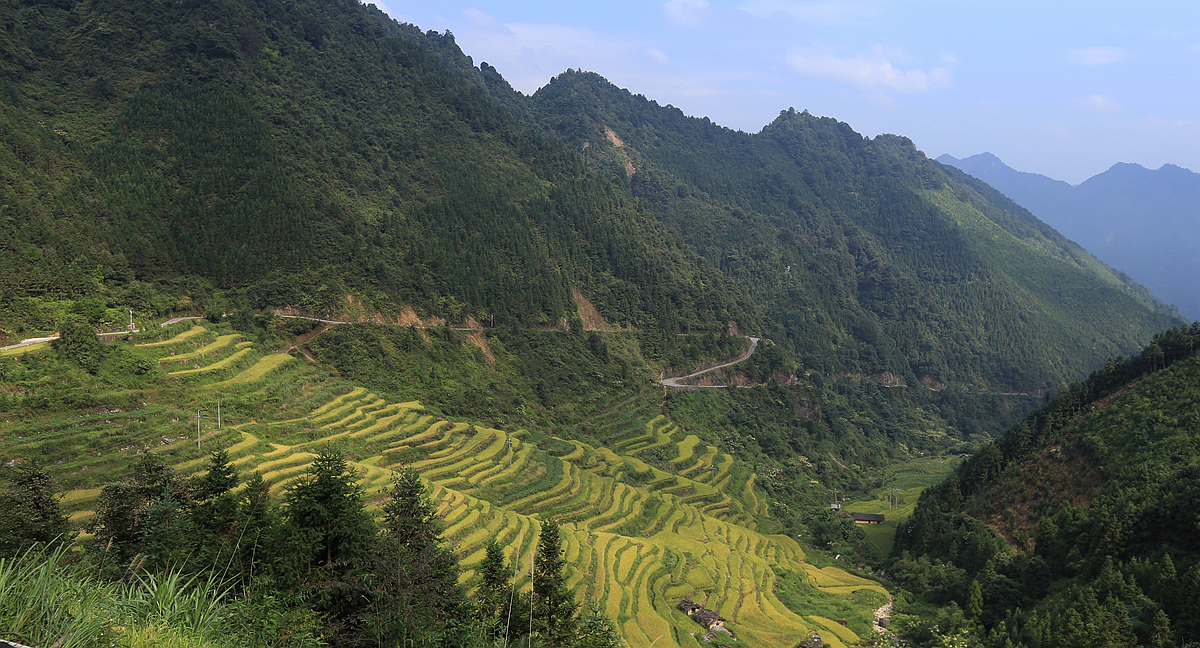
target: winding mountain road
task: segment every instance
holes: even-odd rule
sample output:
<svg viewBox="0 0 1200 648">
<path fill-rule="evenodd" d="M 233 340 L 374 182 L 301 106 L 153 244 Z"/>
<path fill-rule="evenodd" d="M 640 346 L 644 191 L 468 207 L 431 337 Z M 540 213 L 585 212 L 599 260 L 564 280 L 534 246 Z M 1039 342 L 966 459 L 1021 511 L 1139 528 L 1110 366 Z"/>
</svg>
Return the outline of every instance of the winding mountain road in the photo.
<svg viewBox="0 0 1200 648">
<path fill-rule="evenodd" d="M 679 384 L 679 381 L 688 380 L 710 372 L 737 364 L 745 361 L 753 355 L 761 338 L 748 336 L 746 337 L 750 342 L 750 347 L 742 356 L 732 361 L 718 365 L 684 376 L 672 378 L 664 378 L 659 381 L 664 387 L 683 390 L 692 389 L 721 388 L 729 387 L 726 385 L 687 385 Z"/>
</svg>

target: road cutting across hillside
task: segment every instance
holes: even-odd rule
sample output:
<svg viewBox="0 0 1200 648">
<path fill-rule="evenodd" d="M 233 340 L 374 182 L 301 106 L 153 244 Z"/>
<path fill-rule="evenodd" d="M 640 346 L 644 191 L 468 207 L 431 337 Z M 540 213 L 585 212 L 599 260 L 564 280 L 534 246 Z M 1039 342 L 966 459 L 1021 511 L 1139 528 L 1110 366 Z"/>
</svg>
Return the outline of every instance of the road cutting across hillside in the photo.
<svg viewBox="0 0 1200 648">
<path fill-rule="evenodd" d="M 679 381 L 692 379 L 707 373 L 743 362 L 748 359 L 755 353 L 758 343 L 761 338 L 749 336 L 746 337 L 751 342 L 749 347 L 745 354 L 734 360 L 721 364 L 684 376 L 672 378 L 664 378 L 659 381 L 664 387 L 683 390 L 692 389 L 720 388 L 729 387 L 726 385 L 693 385 L 679 384 Z"/>
</svg>

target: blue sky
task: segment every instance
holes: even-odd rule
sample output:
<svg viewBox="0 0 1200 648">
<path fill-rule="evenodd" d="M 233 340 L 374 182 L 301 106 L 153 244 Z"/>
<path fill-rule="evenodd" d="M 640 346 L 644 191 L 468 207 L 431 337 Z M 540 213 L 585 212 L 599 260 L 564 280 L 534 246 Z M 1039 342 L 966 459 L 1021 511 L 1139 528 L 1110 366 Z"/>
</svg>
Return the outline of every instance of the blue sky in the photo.
<svg viewBox="0 0 1200 648">
<path fill-rule="evenodd" d="M 732 128 L 755 133 L 789 106 L 842 120 L 864 135 L 892 133 L 908 136 L 931 158 L 946 152 L 960 158 L 988 150 L 1015 168 L 1078 183 L 1120 161 L 1156 168 L 1167 162 L 1200 172 L 1200 3 L 1195 0 L 1158 1 L 887 0 L 690 0 L 581 2 L 528 0 L 382 0 L 374 3 L 394 18 L 426 30 L 449 31 L 474 62 L 494 65 L 517 89 L 529 95 L 567 68 L 594 71 L 619 86 Z"/>
</svg>

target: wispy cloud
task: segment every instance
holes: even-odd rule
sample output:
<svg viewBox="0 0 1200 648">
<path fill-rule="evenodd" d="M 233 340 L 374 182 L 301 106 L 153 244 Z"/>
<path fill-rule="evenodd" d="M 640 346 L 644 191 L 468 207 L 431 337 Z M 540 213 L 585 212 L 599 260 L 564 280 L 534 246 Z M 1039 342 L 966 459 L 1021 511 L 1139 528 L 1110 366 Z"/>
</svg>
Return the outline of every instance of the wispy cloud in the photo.
<svg viewBox="0 0 1200 648">
<path fill-rule="evenodd" d="M 1075 102 L 1078 107 L 1082 109 L 1095 112 L 1112 113 L 1121 111 L 1123 107 L 1120 102 L 1104 94 L 1095 94 L 1086 98 L 1078 99 Z"/>
<path fill-rule="evenodd" d="M 1077 64 L 1087 66 L 1097 66 L 1115 63 L 1126 59 L 1131 55 L 1128 51 L 1122 48 L 1107 46 L 1099 46 L 1072 50 L 1069 54 L 1070 60 Z"/>
<path fill-rule="evenodd" d="M 1200 135 L 1200 121 L 1195 120 L 1175 119 L 1168 119 L 1158 116 L 1151 116 L 1144 118 L 1145 123 L 1151 127 L 1173 129 L 1184 129 Z"/>
<path fill-rule="evenodd" d="M 463 17 L 467 19 L 473 26 L 482 29 L 495 29 L 499 27 L 499 23 L 495 17 L 474 8 L 468 8 L 462 11 Z"/>
<path fill-rule="evenodd" d="M 669 20 L 678 25 L 686 27 L 695 27 L 701 24 L 705 11 L 711 6 L 707 0 L 668 0 L 663 6 L 663 10 Z"/>
<path fill-rule="evenodd" d="M 755 17 L 764 18 L 779 14 L 784 14 L 812 23 L 831 25 L 838 25 L 859 23 L 879 15 L 880 9 L 876 3 L 862 0 L 830 0 L 811 2 L 802 2 L 786 0 L 750 0 L 740 8 Z"/>
<path fill-rule="evenodd" d="M 871 54 L 848 57 L 837 57 L 830 53 L 809 47 L 794 47 L 788 53 L 786 58 L 789 65 L 802 75 L 852 85 L 863 89 L 886 88 L 905 93 L 916 93 L 927 92 L 935 88 L 951 85 L 951 72 L 945 67 L 933 68 L 927 72 L 919 69 L 903 70 L 896 67 L 891 60 L 905 58 L 900 52 L 892 51 L 877 45 Z"/>
<path fill-rule="evenodd" d="M 661 65 L 667 65 L 670 61 L 669 57 L 659 49 L 651 47 L 646 50 L 647 57 Z"/>
</svg>

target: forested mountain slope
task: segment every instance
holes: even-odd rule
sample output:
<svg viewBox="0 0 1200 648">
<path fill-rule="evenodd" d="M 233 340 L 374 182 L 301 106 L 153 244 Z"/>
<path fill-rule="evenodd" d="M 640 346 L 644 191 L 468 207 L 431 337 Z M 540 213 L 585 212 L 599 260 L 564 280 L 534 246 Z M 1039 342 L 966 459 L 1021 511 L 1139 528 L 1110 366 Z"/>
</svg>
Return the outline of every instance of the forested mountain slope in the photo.
<svg viewBox="0 0 1200 648">
<path fill-rule="evenodd" d="M 523 128 L 479 88 L 466 82 L 380 13 L 354 1 L 183 3 L 101 2 L 3 2 L 0 155 L 5 226 L 0 263 L 7 322 L 51 328 L 28 298 L 98 298 L 153 316 L 178 304 L 216 309 L 211 288 L 239 291 L 231 297 L 258 307 L 285 306 L 338 313 L 351 293 L 370 313 L 397 314 L 403 306 L 456 321 L 496 314 L 499 324 L 546 325 L 574 311 L 573 289 L 585 291 L 613 324 L 667 325 L 682 316 L 714 327 L 740 315 L 717 273 L 707 268 L 615 186 L 586 172 L 578 155 Z"/>
<path fill-rule="evenodd" d="M 1196 430 L 1200 414 L 1200 325 L 1166 331 L 1137 356 L 1115 361 L 1058 394 L 1009 433 L 971 458 L 942 484 L 927 491 L 911 520 L 899 531 L 892 559 L 895 576 L 937 603 L 959 605 L 966 614 L 943 614 L 933 621 L 911 623 L 912 638 L 935 641 L 935 635 L 967 630 L 975 645 L 1004 646 L 1006 641 L 1031 648 L 1082 645 L 1188 645 L 1200 640 L 1200 548 L 1196 541 L 1196 513 L 1200 500 L 1200 436 Z"/>
<path fill-rule="evenodd" d="M 881 485 L 888 460 L 993 435 L 1040 398 L 1031 395 L 1135 350 L 1175 320 L 1136 302 L 1091 259 L 988 188 L 935 166 L 902 137 L 863 138 L 835 120 L 787 110 L 757 135 L 734 132 L 616 89 L 596 75 L 568 72 L 531 98 L 513 92 L 494 68 L 472 65 L 450 38 L 392 22 L 372 7 L 346 0 L 0 1 L 0 320 L 4 340 L 62 329 L 66 338 L 54 354 L 29 346 L 0 358 L 4 459 L 63 461 L 74 485 L 93 487 L 129 454 L 192 430 L 191 411 L 233 407 L 250 428 L 211 437 L 277 478 L 302 472 L 314 449 L 362 453 L 363 469 L 380 478 L 383 448 L 356 444 L 439 415 L 409 454 L 437 469 L 425 478 L 456 480 L 473 463 L 472 501 L 445 497 L 474 544 L 500 527 L 486 502 L 529 505 L 648 537 L 659 524 L 685 530 L 687 551 L 664 575 L 667 546 L 624 540 L 608 560 L 618 586 L 651 576 L 680 584 L 647 604 L 674 627 L 678 620 L 666 599 L 726 583 L 763 611 L 755 623 L 769 633 L 776 577 L 749 558 L 735 580 L 726 559 L 747 545 L 777 554 L 829 493 Z M 733 378 L 752 389 L 666 394 L 653 379 L 672 369 L 727 357 L 740 346 L 732 328 L 767 338 Z M 100 345 L 92 331 L 124 326 L 127 314 L 141 322 L 170 314 L 206 315 L 212 325 L 166 333 L 148 326 L 127 344 Z M 705 521 L 676 503 L 695 500 L 735 522 L 789 534 L 770 543 Z M 388 323 L 320 331 L 269 311 L 284 308 Z M 490 477 L 513 467 L 496 460 L 515 436 L 540 465 L 493 484 Z M 647 597 L 603 585 L 618 621 L 636 626 Z M 828 568 L 793 576 L 854 597 L 852 584 Z M 587 299 L 608 325 L 586 332 L 577 311 Z M 792 623 L 796 632 L 842 626 L 824 614 Z M 455 331 L 443 323 L 470 324 L 495 315 L 496 330 Z"/>
<path fill-rule="evenodd" d="M 1103 264 L 991 188 L 928 159 L 904 137 L 863 138 L 842 122 L 788 109 L 756 135 L 733 131 L 618 89 L 594 73 L 567 72 L 537 92 L 530 101 L 535 122 L 581 152 L 590 164 L 626 182 L 631 194 L 763 309 L 766 333 L 791 345 L 805 370 L 894 375 L 900 384 L 956 384 L 997 391 L 1033 391 L 1085 373 L 1113 355 L 1135 351 L 1152 333 L 1176 322 L 1170 316 L 1143 308 Z"/>
<path fill-rule="evenodd" d="M 1152 289 L 1156 296 L 1176 305 L 1189 318 L 1200 316 L 1200 295 L 1192 282 L 1180 281 L 1180 276 L 1194 276 L 1200 254 L 1200 242 L 1196 236 L 1200 222 L 1200 174 L 1169 164 L 1153 171 L 1136 164 L 1120 163 L 1076 186 L 1035 174 L 1016 171 L 991 154 L 985 153 L 959 160 L 947 155 L 939 156 L 937 161 L 955 166 L 992 185 L 1111 265 Z"/>
<path fill-rule="evenodd" d="M 456 321 L 498 314 L 502 322 L 547 326 L 574 311 L 573 290 L 581 290 L 611 323 L 663 328 L 718 327 L 731 320 L 787 341 L 802 370 L 883 376 L 898 384 L 961 384 L 992 391 L 1033 391 L 1079 375 L 1114 354 L 1131 351 L 1174 320 L 1135 304 L 1111 281 L 1097 280 L 1088 258 L 1026 213 L 941 170 L 900 137 L 863 138 L 835 120 L 787 111 L 756 136 L 728 130 L 617 89 L 593 74 L 569 72 L 529 99 L 513 92 L 492 67 L 473 68 L 452 40 L 392 22 L 375 9 L 340 1 L 189 3 L 5 2 L 3 86 L 5 218 L 13 235 L 4 241 L 6 320 L 38 320 L 33 297 L 98 298 L 148 312 L 204 303 L 215 285 L 258 307 L 285 306 L 336 313 L 352 293 L 367 313 L 396 314 L 405 306 Z M 561 141 L 548 140 L 519 125 L 519 118 Z"/>
</svg>

